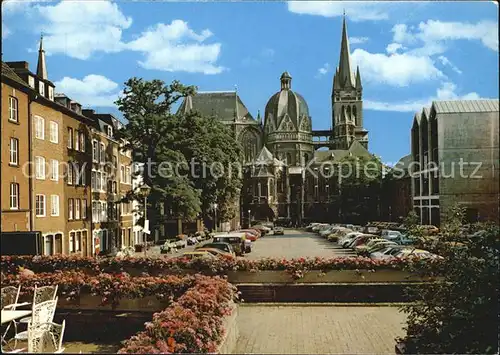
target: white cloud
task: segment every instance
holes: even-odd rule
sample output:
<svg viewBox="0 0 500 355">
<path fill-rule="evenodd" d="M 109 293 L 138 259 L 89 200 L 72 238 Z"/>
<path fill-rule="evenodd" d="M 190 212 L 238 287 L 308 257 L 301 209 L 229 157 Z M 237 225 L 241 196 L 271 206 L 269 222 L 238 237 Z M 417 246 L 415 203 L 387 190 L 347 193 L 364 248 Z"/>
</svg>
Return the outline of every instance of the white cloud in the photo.
<svg viewBox="0 0 500 355">
<path fill-rule="evenodd" d="M 462 71 L 458 68 L 446 57 L 442 55 L 438 57 L 438 59 L 444 66 L 448 66 L 454 71 L 458 74 L 462 74 Z"/>
<path fill-rule="evenodd" d="M 189 28 L 188 24 L 181 20 L 175 20 L 170 24 L 166 25 L 161 23 L 145 31 L 136 39 L 126 44 L 127 49 L 144 53 L 145 57 L 145 61 L 139 61 L 140 65 L 147 69 L 153 69 L 172 72 L 173 71 L 183 71 L 192 73 L 217 74 L 222 72 L 224 68 L 215 64 L 219 58 L 221 46 L 220 43 L 207 44 L 202 43 L 207 39 L 213 35 L 211 31 L 206 29 L 199 34 Z"/>
<path fill-rule="evenodd" d="M 248 57 L 244 58 L 241 62 L 243 66 L 251 66 L 258 65 L 264 62 L 273 62 L 273 61 L 275 54 L 275 50 L 270 48 L 263 48 L 258 56 L 259 57 Z"/>
<path fill-rule="evenodd" d="M 361 44 L 366 42 L 370 39 L 367 37 L 350 37 L 349 40 L 350 43 L 353 44 Z"/>
<path fill-rule="evenodd" d="M 387 53 L 392 54 L 396 54 L 398 50 L 403 50 L 407 48 L 405 47 L 404 47 L 399 43 L 390 43 L 386 48 Z"/>
<path fill-rule="evenodd" d="M 344 11 L 350 20 L 355 21 L 383 20 L 388 19 L 387 5 L 380 2 L 362 2 L 326 1 L 287 1 L 288 11 L 299 14 L 314 15 L 326 17 L 337 17 L 343 15 Z"/>
<path fill-rule="evenodd" d="M 416 27 L 409 27 L 405 24 L 396 24 L 392 29 L 394 42 L 404 44 L 416 46 L 410 52 L 416 55 L 425 55 L 430 56 L 444 53 L 447 50 L 446 45 L 449 41 L 460 40 L 479 41 L 488 48 L 493 50 L 498 51 L 498 24 L 491 21 L 481 21 L 475 24 L 463 22 L 445 22 L 434 20 L 429 20 L 426 22 L 422 22 Z"/>
<path fill-rule="evenodd" d="M 54 5 L 36 5 L 33 9 L 35 18 L 41 19 L 41 24 L 35 30 L 44 32 L 44 47 L 47 54 L 62 53 L 75 58 L 84 60 L 89 58 L 94 52 L 102 52 L 109 53 L 121 51 L 124 47 L 121 39 L 123 30 L 129 28 L 133 20 L 123 14 L 116 3 L 105 1 L 62 1 Z"/>
<path fill-rule="evenodd" d="M 111 107 L 115 106 L 114 101 L 117 100 L 121 92 L 118 84 L 102 75 L 91 74 L 86 76 L 81 80 L 76 78 L 66 77 L 54 83 L 56 86 L 58 92 L 64 92 L 69 97 L 85 106 Z"/>
<path fill-rule="evenodd" d="M 275 56 L 275 50 L 270 48 L 264 48 L 261 53 L 261 57 L 271 59 Z"/>
<path fill-rule="evenodd" d="M 4 39 L 8 37 L 11 33 L 10 29 L 5 25 L 6 24 L 2 22 L 2 28 L 1 26 L 2 34 L 2 39 Z"/>
<path fill-rule="evenodd" d="M 318 72 L 316 77 L 320 77 L 328 73 L 330 69 L 330 65 L 327 63 L 325 63 L 322 67 L 318 69 Z"/>
<path fill-rule="evenodd" d="M 367 81 L 385 84 L 393 86 L 402 87 L 417 83 L 444 77 L 443 73 L 435 67 L 434 63 L 430 58 L 421 56 L 415 56 L 408 54 L 396 54 L 388 55 L 381 53 L 370 53 L 362 49 L 357 49 L 353 52 L 351 57 L 355 65 L 359 65 L 362 79 Z"/>
<path fill-rule="evenodd" d="M 425 107 L 429 107 L 433 101 L 444 100 L 474 100 L 481 99 L 480 95 L 475 92 L 472 92 L 462 95 L 456 93 L 457 86 L 451 82 L 443 82 L 437 90 L 435 95 L 422 99 L 402 101 L 403 102 L 385 102 L 366 100 L 363 101 L 364 108 L 368 110 L 402 112 L 419 112 Z"/>
</svg>

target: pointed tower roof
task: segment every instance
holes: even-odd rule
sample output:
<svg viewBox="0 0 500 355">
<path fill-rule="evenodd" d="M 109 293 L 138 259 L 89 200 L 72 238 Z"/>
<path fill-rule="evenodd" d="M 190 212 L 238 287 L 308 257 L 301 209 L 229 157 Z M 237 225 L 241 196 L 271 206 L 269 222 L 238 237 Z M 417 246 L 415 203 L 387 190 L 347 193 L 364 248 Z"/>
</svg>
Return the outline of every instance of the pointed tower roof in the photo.
<svg viewBox="0 0 500 355">
<path fill-rule="evenodd" d="M 357 66 L 356 75 L 356 88 L 358 89 L 362 89 L 362 87 L 360 75 L 359 66 Z"/>
<path fill-rule="evenodd" d="M 46 65 L 45 52 L 43 48 L 43 35 L 41 35 L 40 42 L 38 59 L 37 70 L 37 76 L 45 80 L 48 80 L 47 67 Z"/>
<path fill-rule="evenodd" d="M 338 69 L 339 69 L 339 79 L 341 87 L 353 87 L 354 85 L 351 69 L 350 56 L 350 50 L 345 14 L 344 15 L 343 22 L 342 35 L 340 56 L 339 65 Z"/>
</svg>

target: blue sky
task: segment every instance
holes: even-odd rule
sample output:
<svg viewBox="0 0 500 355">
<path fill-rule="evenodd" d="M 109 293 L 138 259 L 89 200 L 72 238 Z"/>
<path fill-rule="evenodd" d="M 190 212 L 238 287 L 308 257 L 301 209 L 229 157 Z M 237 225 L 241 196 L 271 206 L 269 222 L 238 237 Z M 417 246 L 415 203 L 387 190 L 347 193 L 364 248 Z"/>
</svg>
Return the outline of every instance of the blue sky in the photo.
<svg viewBox="0 0 500 355">
<path fill-rule="evenodd" d="M 409 151 L 409 132 L 414 113 L 434 100 L 498 98 L 498 6 L 492 2 L 310 2 L 197 2 L 87 1 L 37 2 L 9 0 L 2 2 L 2 49 L 4 61 L 26 60 L 35 71 L 39 36 L 43 30 L 49 77 L 56 85 L 56 92 L 64 92 L 87 107 L 97 108 L 99 112 L 117 112 L 113 104 L 126 80 L 132 76 L 169 81 L 176 79 L 185 84 L 196 85 L 201 91 L 232 90 L 237 86 L 240 96 L 255 117 L 260 109 L 262 114 L 269 97 L 279 90 L 279 75 L 286 70 L 293 76 L 292 89 L 302 94 L 308 103 L 313 122 L 313 129 L 329 129 L 331 124 L 330 99 L 333 71 L 338 64 L 340 47 L 342 12 L 346 11 L 353 66 L 359 64 L 363 86 L 365 128 L 369 130 L 369 149 L 388 163 L 395 162 Z"/>
</svg>

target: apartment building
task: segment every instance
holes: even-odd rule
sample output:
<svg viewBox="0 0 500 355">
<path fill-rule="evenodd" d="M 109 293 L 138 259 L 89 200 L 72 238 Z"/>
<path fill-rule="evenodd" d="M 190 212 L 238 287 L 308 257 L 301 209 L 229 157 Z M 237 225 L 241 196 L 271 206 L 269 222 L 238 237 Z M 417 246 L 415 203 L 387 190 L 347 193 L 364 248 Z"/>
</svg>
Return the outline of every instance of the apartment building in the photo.
<svg viewBox="0 0 500 355">
<path fill-rule="evenodd" d="M 139 203 L 136 199 L 132 203 L 133 218 L 132 222 L 133 228 L 132 227 L 133 239 L 133 245 L 141 244 L 144 243 L 143 227 L 139 224 L 139 220 L 143 217 L 144 211 L 144 204 Z M 132 162 L 132 190 L 137 191 L 143 184 L 143 180 L 141 174 L 133 174 L 143 169 L 143 163 Z"/>
<path fill-rule="evenodd" d="M 43 240 L 43 252 L 47 255 L 62 253 L 66 254 L 77 253 L 84 255 L 89 255 L 90 227 L 87 217 L 89 194 L 87 175 L 87 159 L 86 148 L 88 134 L 85 129 L 91 122 L 81 114 L 81 105 L 62 94 L 56 94 L 54 85 L 48 78 L 46 62 L 42 41 L 40 41 L 37 69 L 36 73 L 31 72 L 27 62 L 10 62 L 6 64 L 34 91 L 34 97 L 28 106 L 32 121 L 30 146 L 33 169 L 31 194 L 33 222 L 31 227 L 33 231 L 41 231 Z"/>
<path fill-rule="evenodd" d="M 2 62 L 1 81 L 1 124 L 0 128 L 2 145 L 1 156 L 1 210 L 1 221 L 0 230 L 5 231 L 31 231 L 31 201 L 30 197 L 31 185 L 30 176 L 32 167 L 29 163 L 30 159 L 30 124 L 29 101 L 32 94 L 28 85 L 6 64 Z"/>
<path fill-rule="evenodd" d="M 412 195 L 413 207 L 423 224 L 440 225 L 450 207 L 458 203 L 466 208 L 468 222 L 492 220 L 498 223 L 499 213 L 498 197 L 499 189 L 499 99 L 496 100 L 476 100 L 434 101 L 430 108 L 425 108 L 414 116 L 411 133 L 412 155 Z"/>
</svg>

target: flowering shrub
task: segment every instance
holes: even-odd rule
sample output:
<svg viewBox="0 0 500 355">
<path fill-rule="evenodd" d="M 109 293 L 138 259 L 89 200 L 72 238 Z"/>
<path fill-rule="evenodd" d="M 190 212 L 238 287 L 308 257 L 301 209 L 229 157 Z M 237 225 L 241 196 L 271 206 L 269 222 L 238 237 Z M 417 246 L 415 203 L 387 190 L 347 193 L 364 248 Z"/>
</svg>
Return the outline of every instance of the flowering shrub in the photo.
<svg viewBox="0 0 500 355">
<path fill-rule="evenodd" d="M 195 285 L 165 310 L 154 314 L 152 322 L 145 323 L 147 328 L 124 342 L 124 347 L 117 353 L 214 353 L 222 342 L 225 331 L 224 326 L 224 317 L 231 314 L 233 301 L 236 300 L 236 288 L 224 279 L 219 277 L 209 277 L 197 275 Z"/>
<path fill-rule="evenodd" d="M 418 268 L 424 262 L 426 268 L 432 267 L 439 272 L 442 266 L 440 260 L 427 260 L 403 259 L 397 258 L 376 260 L 365 257 L 308 258 L 288 259 L 267 258 L 256 260 L 250 260 L 242 258 L 219 258 L 213 259 L 197 258 L 193 259 L 183 258 L 151 258 L 137 257 L 111 258 L 98 260 L 90 258 L 67 256 L 59 256 L 41 257 L 25 256 L 9 257 L 2 256 L 1 263 L 2 271 L 8 273 L 17 273 L 21 266 L 28 268 L 37 273 L 42 272 L 53 272 L 57 270 L 70 270 L 74 269 L 94 273 L 104 272 L 109 273 L 120 273 L 133 270 L 149 274 L 157 273 L 165 270 L 166 274 L 178 271 L 189 270 L 210 275 L 222 275 L 230 271 L 287 271 L 293 274 L 300 274 L 312 270 L 325 271 L 336 270 L 358 270 L 362 269 L 375 270 L 402 270 L 410 266 Z"/>
<path fill-rule="evenodd" d="M 4 275 L 2 286 L 15 286 L 22 285 L 21 289 L 22 295 L 33 294 L 35 285 L 39 287 L 58 284 L 59 297 L 65 297 L 67 300 L 76 299 L 83 294 L 89 294 L 102 297 L 102 305 L 110 304 L 115 306 L 119 303 L 120 299 L 131 299 L 154 295 L 159 299 L 173 299 L 178 297 L 193 285 L 195 281 L 195 276 L 190 276 L 180 277 L 172 275 L 164 277 L 153 277 L 149 276 L 139 277 L 131 277 L 127 273 L 115 274 L 110 274 L 102 273 L 96 276 L 90 275 L 80 271 L 60 271 L 53 273 L 40 273 L 29 276 L 24 276 L 20 274 L 15 275 L 11 274 Z"/>
</svg>

